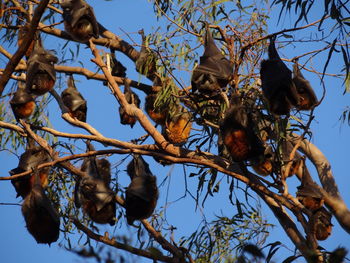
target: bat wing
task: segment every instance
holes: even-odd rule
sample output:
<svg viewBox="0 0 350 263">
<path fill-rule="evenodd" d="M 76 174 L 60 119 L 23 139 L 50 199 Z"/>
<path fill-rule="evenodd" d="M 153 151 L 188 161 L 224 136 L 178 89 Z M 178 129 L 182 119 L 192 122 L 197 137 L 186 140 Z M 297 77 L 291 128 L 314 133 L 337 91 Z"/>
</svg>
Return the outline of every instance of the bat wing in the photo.
<svg viewBox="0 0 350 263">
<path fill-rule="evenodd" d="M 221 54 L 217 54 L 216 56 L 203 56 L 200 58 L 200 62 L 199 66 L 195 69 L 201 73 L 207 74 L 211 74 L 217 78 L 220 79 L 228 79 L 231 77 L 233 70 L 232 64 Z"/>
<path fill-rule="evenodd" d="M 11 105 L 22 104 L 32 101 L 33 101 L 33 97 L 28 92 L 23 89 L 17 89 L 17 90 L 14 95 L 10 102 Z"/>
<path fill-rule="evenodd" d="M 78 7 L 73 9 L 71 14 L 71 18 L 70 22 L 72 27 L 75 27 L 79 21 L 80 19 L 84 17 L 88 19 L 92 25 L 93 29 L 94 37 L 98 37 L 99 28 L 93 11 L 92 7 L 85 3 L 80 3 L 82 4 Z"/>
<path fill-rule="evenodd" d="M 64 103 L 71 111 L 75 111 L 81 107 L 86 109 L 87 108 L 86 104 L 87 104 L 85 99 L 84 99 L 80 93 L 80 92 L 75 89 L 71 88 L 67 88 L 62 92 L 61 97 Z"/>
<path fill-rule="evenodd" d="M 154 199 L 158 199 L 158 190 L 155 181 L 155 177 L 153 176 L 143 176 L 139 177 L 135 177 L 130 184 L 127 190 L 126 191 L 127 195 L 132 196 L 139 198 L 148 202 L 152 201 Z"/>
<path fill-rule="evenodd" d="M 102 179 L 94 178 L 90 176 L 84 176 L 86 177 L 82 178 L 80 186 L 80 190 L 85 199 L 93 201 L 96 207 L 97 211 L 99 211 L 107 204 L 114 201 L 113 200 L 114 196 L 114 192 L 107 186 L 106 185 Z"/>
</svg>

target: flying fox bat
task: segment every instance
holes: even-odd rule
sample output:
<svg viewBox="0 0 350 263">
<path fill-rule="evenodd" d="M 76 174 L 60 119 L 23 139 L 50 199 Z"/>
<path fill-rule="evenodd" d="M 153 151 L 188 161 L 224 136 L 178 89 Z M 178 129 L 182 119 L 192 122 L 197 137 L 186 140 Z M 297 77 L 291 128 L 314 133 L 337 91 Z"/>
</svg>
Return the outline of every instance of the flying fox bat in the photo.
<svg viewBox="0 0 350 263">
<path fill-rule="evenodd" d="M 132 91 L 129 84 L 126 82 L 125 81 L 124 88 L 124 94 L 126 99 L 129 104 L 135 104 L 135 106 L 139 108 L 140 106 L 140 100 L 136 93 L 132 92 Z M 119 109 L 120 118 L 121 124 L 126 125 L 130 125 L 132 129 L 136 122 L 136 118 L 133 116 L 128 115 L 125 110 L 124 107 L 120 106 Z"/>
<path fill-rule="evenodd" d="M 35 177 L 34 184 L 28 195 L 24 200 L 22 207 L 22 213 L 26 222 L 26 226 L 29 232 L 35 239 L 39 243 L 50 244 L 57 241 L 59 236 L 59 232 L 60 220 L 59 216 L 56 210 L 51 203 L 49 199 L 46 195 L 42 186 L 41 181 L 37 174 L 32 176 Z"/>
<path fill-rule="evenodd" d="M 79 121 L 86 122 L 87 107 L 87 103 L 86 101 L 77 89 L 75 85 L 73 76 L 71 75 L 70 75 L 67 82 L 68 88 L 63 91 L 61 95 L 62 100 L 65 106 L 69 109 L 70 113 L 70 114 L 73 118 L 77 118 Z"/>
<path fill-rule="evenodd" d="M 156 206 L 159 194 L 158 189 L 156 182 L 156 177 L 152 175 L 147 162 L 145 162 L 142 156 L 134 154 L 132 161 L 128 164 L 127 168 L 127 172 L 131 179 L 131 182 L 126 191 L 125 205 L 126 211 L 126 215 L 128 224 L 133 225 L 134 220 L 138 220 L 145 219 L 151 216 Z"/>
<path fill-rule="evenodd" d="M 157 94 L 155 93 L 150 93 L 152 94 L 148 94 L 145 99 L 145 109 L 150 118 L 156 123 L 162 125 L 164 125 L 166 120 L 167 115 L 167 111 L 164 109 L 160 109 L 155 106 L 155 102 L 157 98 Z"/>
<path fill-rule="evenodd" d="M 61 0 L 60 4 L 63 10 L 63 14 L 64 24 L 65 29 L 74 40 L 84 43 L 88 42 L 91 37 L 98 38 L 99 34 L 99 27 L 92 7 L 83 0 Z"/>
<path fill-rule="evenodd" d="M 191 79 L 192 91 L 193 92 L 199 91 L 201 93 L 207 93 L 211 94 L 220 91 L 220 89 L 225 87 L 230 81 L 232 77 L 233 71 L 233 66 L 231 62 L 223 55 L 216 45 L 214 41 L 211 33 L 209 29 L 209 24 L 205 22 L 206 31 L 204 45 L 204 54 L 200 58 L 200 62 L 198 66 L 194 68 Z"/>
<path fill-rule="evenodd" d="M 321 241 L 325 240 L 331 235 L 333 224 L 331 223 L 331 219 L 332 215 L 328 210 L 323 207 L 322 207 L 316 211 L 312 216 L 310 220 L 310 224 L 312 225 L 313 231 L 317 240 L 321 240 Z"/>
<path fill-rule="evenodd" d="M 292 107 L 298 105 L 299 101 L 299 96 L 295 85 L 292 79 L 292 72 L 288 68 L 283 62 L 279 56 L 277 51 L 275 47 L 275 36 L 270 38 L 270 43 L 268 49 L 268 59 L 262 61 L 261 65 L 260 74 L 262 85 L 262 89 L 263 93 L 269 104 L 270 111 L 277 115 L 288 115 Z"/>
<path fill-rule="evenodd" d="M 113 49 L 111 49 L 111 63 L 112 67 L 111 70 L 111 74 L 114 76 L 125 78 L 126 76 L 126 72 L 127 68 L 124 67 L 121 62 L 116 59 L 115 50 Z"/>
<path fill-rule="evenodd" d="M 51 161 L 49 154 L 43 149 L 39 146 L 36 146 L 32 139 L 28 138 L 27 146 L 25 151 L 20 157 L 19 163 L 17 168 L 12 169 L 9 173 L 12 175 L 24 172 L 30 170 L 37 169 L 37 166 L 43 163 Z M 24 199 L 30 192 L 34 183 L 34 178 L 33 174 L 29 174 L 29 175 L 11 180 L 11 184 L 12 183 L 17 193 L 17 197 L 21 196 Z M 48 166 L 37 171 L 39 177 L 41 182 L 42 187 L 46 188 L 48 184 L 48 176 L 50 169 Z"/>
<path fill-rule="evenodd" d="M 14 95 L 10 101 L 10 104 L 15 117 L 18 122 L 20 118 L 21 119 L 28 118 L 34 111 L 36 106 L 35 103 L 33 96 L 26 91 L 28 90 L 25 90 L 25 84 L 19 81 L 18 82 L 18 86 L 17 90 L 14 94 Z"/>
<path fill-rule="evenodd" d="M 94 155 L 85 159 L 80 169 L 88 174 L 78 180 L 77 179 L 75 193 L 75 203 L 78 208 L 82 206 L 85 213 L 95 222 L 101 224 L 106 224 L 115 225 L 116 205 L 114 199 L 115 194 L 109 186 L 111 178 L 110 164 L 107 159 L 97 159 Z M 94 151 L 94 148 L 90 142 L 87 142 L 87 151 Z"/>
<path fill-rule="evenodd" d="M 185 110 L 182 106 L 179 106 L 177 111 L 172 117 L 168 116 L 168 117 L 163 128 L 163 133 L 166 139 L 170 142 L 174 144 L 180 145 L 186 143 L 187 140 L 190 134 L 192 126 L 191 120 L 191 116 L 189 112 Z"/>
<path fill-rule="evenodd" d="M 272 150 L 271 146 L 267 147 L 266 147 L 263 155 L 257 157 L 257 158 L 256 162 L 255 160 L 252 166 L 255 172 L 259 174 L 260 175 L 265 176 L 269 175 L 273 172 L 274 164 L 274 154 Z"/>
<path fill-rule="evenodd" d="M 233 161 L 237 162 L 246 160 L 257 157 L 264 154 L 265 149 L 260 139 L 255 132 L 253 128 L 252 118 L 245 106 L 243 104 L 242 99 L 238 96 L 234 96 L 231 100 L 231 105 L 225 113 L 224 119 L 220 121 L 220 126 L 221 138 Z"/>
<path fill-rule="evenodd" d="M 304 170 L 302 178 L 301 185 L 297 187 L 298 191 L 297 189 L 296 195 L 298 199 L 305 207 L 306 208 L 312 211 L 316 211 L 322 207 L 324 203 L 324 201 L 323 197 L 319 191 L 315 186 L 315 183 L 313 182 L 311 177 L 307 170 L 304 169 Z"/>
<path fill-rule="evenodd" d="M 54 67 L 54 63 L 57 63 L 58 58 L 46 50 L 42 47 L 40 39 L 35 41 L 34 49 L 31 54 L 28 60 L 26 86 L 27 91 L 31 94 L 38 95 L 42 95 L 51 90 L 54 86 L 56 79 L 56 73 Z"/>
<path fill-rule="evenodd" d="M 317 105 L 318 101 L 314 91 L 311 86 L 309 82 L 304 77 L 301 73 L 297 62 L 295 62 L 293 66 L 293 81 L 295 85 L 297 92 L 299 96 L 299 102 L 297 106 L 295 107 L 299 110 L 310 110 Z"/>
<path fill-rule="evenodd" d="M 157 70 L 156 64 L 157 60 L 157 54 L 147 46 L 146 45 L 146 36 L 144 35 L 144 31 L 143 29 L 138 32 L 141 35 L 142 39 L 142 46 L 140 50 L 139 56 L 136 61 L 135 63 L 136 67 L 136 71 L 141 74 L 146 76 L 152 80 L 156 82 L 157 78 L 156 74 L 155 74 Z"/>
</svg>

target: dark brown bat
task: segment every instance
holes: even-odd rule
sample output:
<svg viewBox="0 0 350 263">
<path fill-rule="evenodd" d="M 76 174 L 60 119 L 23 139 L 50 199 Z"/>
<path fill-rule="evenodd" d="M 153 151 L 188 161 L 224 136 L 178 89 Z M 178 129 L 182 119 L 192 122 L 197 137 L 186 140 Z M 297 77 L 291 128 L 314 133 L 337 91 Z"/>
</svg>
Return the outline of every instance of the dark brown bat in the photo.
<svg viewBox="0 0 350 263">
<path fill-rule="evenodd" d="M 262 61 L 261 65 L 260 74 L 262 85 L 262 89 L 263 93 L 269 104 L 270 111 L 277 115 L 288 115 L 292 107 L 298 105 L 299 101 L 299 96 L 296 88 L 294 83 L 292 79 L 292 72 L 288 68 L 283 62 L 279 56 L 277 51 L 275 47 L 275 36 L 270 39 L 270 43 L 268 49 L 268 59 Z"/>
<path fill-rule="evenodd" d="M 234 96 L 231 101 L 231 106 L 225 113 L 224 119 L 220 121 L 220 130 L 223 142 L 226 148 L 230 154 L 233 161 L 240 162 L 238 161 L 243 161 L 263 155 L 265 150 L 262 143 L 260 139 L 254 131 L 253 126 L 252 116 L 248 112 L 241 99 L 239 96 Z"/>
<path fill-rule="evenodd" d="M 131 179 L 131 182 L 126 191 L 125 205 L 127 221 L 131 226 L 135 220 L 145 219 L 151 216 L 156 206 L 159 194 L 155 176 L 153 176 L 149 168 L 149 166 L 140 155 L 135 154 L 132 161 L 128 164 L 127 168 L 127 172 Z"/>
<path fill-rule="evenodd" d="M 202 93 L 212 94 L 219 91 L 223 88 L 227 86 L 230 81 L 232 77 L 233 71 L 233 66 L 231 62 L 223 55 L 216 45 L 214 41 L 211 33 L 209 29 L 209 24 L 205 22 L 206 31 L 204 45 L 204 54 L 200 58 L 200 62 L 198 66 L 194 68 L 191 79 L 192 92 L 196 92 L 197 90 Z"/>
<path fill-rule="evenodd" d="M 99 34 L 99 27 L 92 7 L 83 0 L 64 0 L 60 2 L 60 4 L 63 10 L 63 14 L 64 24 L 65 29 L 70 35 L 74 40 L 84 43 L 88 42 L 91 37 L 98 38 Z"/>
<path fill-rule="evenodd" d="M 322 207 L 324 203 L 324 199 L 319 191 L 316 187 L 308 171 L 304 170 L 303 174 L 302 179 L 301 185 L 297 187 L 298 191 L 297 189 L 296 195 L 298 199 L 305 207 L 306 208 L 312 211 L 316 211 Z"/>
<path fill-rule="evenodd" d="M 22 119 L 30 117 L 34 111 L 36 106 L 35 103 L 33 96 L 26 91 L 28 90 L 25 90 L 25 84 L 19 81 L 18 82 L 18 86 L 17 90 L 14 95 L 10 101 L 10 104 L 15 117 L 18 122 L 20 118 L 21 119 Z"/>
<path fill-rule="evenodd" d="M 179 106 L 177 112 L 172 115 L 174 116 L 168 116 L 168 117 L 163 128 L 163 134 L 168 141 L 174 144 L 179 145 L 186 143 L 190 134 L 192 126 L 191 117 L 190 113 L 181 106 Z"/>
<path fill-rule="evenodd" d="M 297 92 L 299 96 L 299 102 L 297 106 L 298 111 L 299 110 L 310 110 L 318 104 L 318 101 L 314 91 L 311 86 L 309 82 L 304 77 L 301 73 L 297 62 L 295 62 L 293 66 L 293 81 L 295 85 Z"/>
<path fill-rule="evenodd" d="M 135 106 L 139 108 L 140 106 L 140 100 L 136 93 L 132 92 L 132 91 L 128 83 L 126 82 L 125 81 L 124 88 L 124 94 L 126 99 L 129 104 L 135 104 Z M 136 117 L 128 115 L 125 110 L 124 107 L 120 106 L 119 109 L 120 118 L 121 124 L 126 125 L 130 125 L 132 129 L 136 122 Z"/>
<path fill-rule="evenodd" d="M 26 150 L 20 157 L 19 163 L 17 168 L 12 169 L 9 173 L 12 175 L 24 172 L 30 170 L 37 169 L 37 166 L 43 163 L 51 161 L 49 154 L 43 149 L 39 146 L 36 146 L 32 139 L 28 139 Z M 30 192 L 34 183 L 34 178 L 33 174 L 29 174 L 29 175 L 11 180 L 11 181 L 17 193 L 17 197 L 21 196 L 24 199 Z M 48 184 L 48 176 L 50 169 L 48 166 L 37 171 L 37 173 L 40 179 L 42 187 L 46 188 Z"/>
<path fill-rule="evenodd" d="M 156 123 L 162 125 L 164 125 L 167 117 L 167 113 L 166 109 L 161 109 L 156 107 L 155 104 L 157 98 L 157 94 L 155 93 L 150 93 L 152 94 L 148 94 L 145 99 L 145 109 L 150 118 Z"/>
<path fill-rule="evenodd" d="M 70 75 L 67 82 L 68 88 L 63 91 L 61 95 L 62 100 L 65 106 L 69 109 L 70 113 L 70 114 L 73 118 L 77 118 L 79 121 L 86 122 L 87 108 L 87 102 L 83 97 L 79 91 L 77 89 L 75 85 L 73 76 L 71 75 Z"/>
<path fill-rule="evenodd" d="M 320 208 L 320 209 L 315 212 L 312 216 L 312 218 L 310 221 L 312 225 L 313 230 L 315 234 L 316 239 L 321 241 L 325 240 L 331 235 L 333 224 L 331 223 L 331 219 L 332 215 L 328 210 L 323 207 Z"/>
<path fill-rule="evenodd" d="M 111 178 L 110 164 L 107 159 L 98 159 L 94 156 L 85 159 L 80 169 L 88 174 L 76 182 L 75 197 L 75 203 L 78 208 L 82 206 L 85 213 L 95 222 L 101 224 L 106 224 L 115 225 L 116 207 L 114 199 L 115 194 L 109 186 Z M 95 150 L 91 143 L 87 141 L 87 151 L 93 151 Z"/>
<path fill-rule="evenodd" d="M 274 154 L 272 150 L 271 146 L 265 148 L 265 151 L 263 155 L 257 157 L 257 158 L 253 163 L 252 168 L 253 166 L 254 171 L 260 175 L 265 176 L 269 175 L 273 172 L 274 164 Z"/>
<path fill-rule="evenodd" d="M 60 219 L 58 214 L 56 210 L 51 203 L 49 199 L 46 195 L 42 186 L 38 175 L 34 175 L 35 181 L 33 186 L 30 192 L 23 202 L 22 207 L 22 213 L 26 222 L 26 226 L 29 232 L 35 239 L 39 243 L 50 244 L 57 241 L 59 237 L 59 233 Z"/>
<path fill-rule="evenodd" d="M 22 25 L 24 26 L 19 27 L 18 32 L 18 37 L 17 44 L 19 48 L 21 46 L 26 35 L 28 34 L 29 30 L 29 24 Z M 28 59 L 33 50 L 35 41 L 35 39 L 39 36 L 35 35 L 33 40 L 32 41 L 30 45 L 26 51 L 25 55 L 27 59 Z"/>
<path fill-rule="evenodd" d="M 118 77 L 125 78 L 126 76 L 126 72 L 127 68 L 123 66 L 121 62 L 116 59 L 115 50 L 113 49 L 111 49 L 111 58 L 110 56 L 111 62 L 111 74 Z"/>
<path fill-rule="evenodd" d="M 54 63 L 57 63 L 57 57 L 52 54 L 43 48 L 41 44 L 40 40 L 36 40 L 35 43 L 34 49 L 30 56 L 28 60 L 27 69 L 26 90 L 31 94 L 38 95 L 42 95 L 51 90 L 54 86 L 56 79 L 56 73 L 54 67 Z"/>
<path fill-rule="evenodd" d="M 157 54 L 153 51 L 147 46 L 146 45 L 146 36 L 144 35 L 144 31 L 143 29 L 138 32 L 141 35 L 142 39 L 142 46 L 140 50 L 139 56 L 136 61 L 135 63 L 136 67 L 136 71 L 141 74 L 146 76 L 151 79 L 155 81 L 157 77 L 156 76 L 157 67 L 156 66 L 157 58 Z"/>
</svg>

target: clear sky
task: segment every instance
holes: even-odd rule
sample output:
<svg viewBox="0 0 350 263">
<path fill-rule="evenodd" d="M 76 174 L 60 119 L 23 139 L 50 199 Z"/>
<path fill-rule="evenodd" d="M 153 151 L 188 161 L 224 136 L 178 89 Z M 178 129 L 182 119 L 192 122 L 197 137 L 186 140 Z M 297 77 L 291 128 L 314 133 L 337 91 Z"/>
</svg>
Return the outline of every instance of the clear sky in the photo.
<svg viewBox="0 0 350 263">
<path fill-rule="evenodd" d="M 311 127 L 313 133 L 312 142 L 320 148 L 331 163 L 334 176 L 338 184 L 339 190 L 347 204 L 350 205 L 349 182 L 347 165 L 350 147 L 349 136 L 350 127 L 346 124 L 341 124 L 338 119 L 345 108 L 349 103 L 349 94 L 343 95 L 342 80 L 326 78 L 327 93 L 323 102 L 315 111 L 315 119 Z M 73 262 L 84 262 L 86 261 L 58 246 L 59 242 L 50 245 L 38 245 L 26 229 L 19 205 L 0 205 L 0 244 L 1 262 L 10 263 L 24 262 L 29 263 L 34 263 L 48 262 L 52 263 Z M 119 0 L 117 1 L 88 1 L 94 8 L 97 19 L 110 30 L 130 42 L 129 38 L 123 33 L 127 31 L 134 40 L 140 43 L 140 38 L 136 31 L 144 27 L 146 35 L 156 28 L 159 22 L 153 16 L 152 6 L 148 1 L 134 0 Z M 130 139 L 131 132 L 133 138 L 140 137 L 145 133 L 137 123 L 133 130 L 119 124 L 118 105 L 108 89 L 100 83 L 95 81 L 88 81 L 83 77 L 76 77 L 78 88 L 88 102 L 88 122 L 98 129 L 104 136 L 125 140 Z M 195 205 L 193 201 L 182 200 L 170 204 L 167 214 L 167 219 L 178 228 L 175 233 L 175 239 L 190 233 L 196 229 L 201 218 L 200 208 L 195 211 Z M 159 165 L 154 165 L 151 169 L 158 178 L 158 183 L 169 177 L 171 184 L 171 188 L 167 190 L 167 183 L 160 188 L 161 196 L 158 205 L 158 209 L 164 206 L 167 200 L 174 201 L 185 194 L 183 167 L 179 165 L 164 168 Z M 276 263 L 291 254 L 294 247 L 268 209 L 262 203 L 263 213 L 271 223 L 277 225 L 271 230 L 268 242 L 280 241 L 287 247 L 274 258 Z M 229 216 L 234 214 L 233 207 L 228 204 L 227 191 L 209 198 L 205 205 L 205 212 L 208 218 L 224 213 Z M 332 237 L 325 241 L 321 241 L 320 245 L 330 250 L 340 245 L 347 247 L 350 252 L 350 239 L 348 234 L 339 227 L 337 221 L 333 219 L 334 228 Z M 54 128 L 58 130 L 77 133 L 81 131 L 66 124 L 60 118 L 60 113 L 56 101 L 50 101 L 50 116 Z M 10 181 L 1 181 L 0 186 L 0 203 L 21 203 L 20 199 L 15 199 L 15 192 Z M 9 170 L 17 166 L 17 158 L 8 152 L 0 151 L 1 176 L 7 176 Z M 285 18 L 277 25 L 277 14 L 274 10 L 269 26 L 269 33 L 282 29 L 293 27 L 294 19 Z M 294 47 L 289 47 L 283 50 L 282 56 L 289 58 L 310 49 L 307 45 L 296 43 Z M 121 55 L 120 60 L 128 68 L 127 74 L 130 79 L 139 80 L 139 75 L 135 73 L 134 66 L 125 56 Z M 80 58 L 90 70 L 95 70 L 96 66 L 89 61 L 92 54 L 81 45 Z M 319 99 L 323 93 L 319 80 L 309 73 L 303 72 L 314 88 Z M 331 60 L 329 73 L 338 73 L 343 59 L 339 56 Z M 46 48 L 51 49 L 63 45 L 64 41 L 58 42 L 49 37 L 44 44 Z M 327 52 L 319 59 L 312 61 L 312 65 L 320 71 L 326 60 Z M 119 183 L 127 187 L 128 180 L 124 171 L 125 163 L 119 168 L 121 177 Z M 195 192 L 196 178 L 187 178 L 189 185 Z M 311 23 L 315 17 L 320 18 L 317 10 L 308 18 Z M 115 157 L 110 160 L 115 163 L 123 157 Z M 0 58 L 0 68 L 4 67 L 4 60 Z M 292 185 L 296 185 L 294 179 L 289 179 Z M 319 6 L 319 12 L 323 12 L 323 6 Z M 59 241 L 64 242 L 62 232 Z M 303 32 L 296 32 L 295 35 L 300 36 Z M 1 38 L 5 31 L 0 31 Z M 95 144 L 99 149 L 102 146 Z M 311 175 L 316 178 L 315 172 Z M 152 262 L 145 259 L 143 262 Z M 285 40 L 280 37 L 279 41 Z M 145 160 L 151 161 L 150 157 Z M 147 82 L 143 77 L 142 81 Z M 135 262 L 140 262 L 134 258 Z"/>
</svg>

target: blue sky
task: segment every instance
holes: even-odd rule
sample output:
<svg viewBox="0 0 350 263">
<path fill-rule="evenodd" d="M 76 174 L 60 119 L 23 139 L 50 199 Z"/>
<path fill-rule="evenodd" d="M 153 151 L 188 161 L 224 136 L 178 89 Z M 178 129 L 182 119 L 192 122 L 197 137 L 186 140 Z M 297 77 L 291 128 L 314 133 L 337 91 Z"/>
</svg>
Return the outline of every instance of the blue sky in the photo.
<svg viewBox="0 0 350 263">
<path fill-rule="evenodd" d="M 329 160 L 341 194 L 348 205 L 350 205 L 349 183 L 347 163 L 349 159 L 350 142 L 348 137 L 350 129 L 347 124 L 341 124 L 338 119 L 342 112 L 349 103 L 349 94 L 343 94 L 342 80 L 337 80 L 333 78 L 325 78 L 327 90 L 326 97 L 322 103 L 315 111 L 315 119 L 311 127 L 313 133 L 312 142 L 320 148 Z M 20 205 L 0 205 L 0 250 L 3 262 L 10 263 L 24 262 L 29 263 L 52 262 L 84 262 L 86 261 L 58 247 L 58 242 L 50 246 L 44 245 L 38 245 L 26 230 L 24 220 L 21 214 Z M 135 41 L 140 44 L 140 38 L 137 34 L 138 29 L 144 28 L 146 34 L 157 28 L 157 22 L 153 15 L 152 6 L 147 1 L 135 0 L 119 0 L 117 1 L 88 1 L 94 8 L 97 19 L 110 30 L 119 35 L 127 41 L 130 39 L 122 32 L 129 32 Z M 121 140 L 129 140 L 131 132 L 133 138 L 140 137 L 145 133 L 138 123 L 132 131 L 127 127 L 119 125 L 118 107 L 114 98 L 106 87 L 95 81 L 86 81 L 84 77 L 77 77 L 77 86 L 88 102 L 88 121 L 107 137 L 117 138 Z M 194 212 L 195 208 L 194 202 L 182 200 L 178 202 L 171 203 L 166 215 L 168 220 L 178 228 L 175 233 L 175 240 L 196 229 L 202 213 L 199 209 Z M 158 178 L 158 184 L 168 177 L 171 181 L 171 187 L 167 193 L 167 185 L 161 188 L 161 197 L 158 204 L 158 209 L 166 204 L 166 200 L 173 201 L 181 197 L 184 193 L 184 180 L 183 169 L 181 165 L 164 168 L 158 165 L 152 167 L 152 171 Z M 207 200 L 205 207 L 205 212 L 209 218 L 224 212 L 229 216 L 234 214 L 233 208 L 228 204 L 227 193 L 221 193 Z M 349 235 L 338 226 L 337 222 L 333 219 L 334 228 L 332 236 L 319 244 L 331 250 L 340 245 L 346 246 L 350 250 Z M 263 213 L 276 227 L 271 230 L 268 242 L 280 241 L 291 251 L 294 247 L 267 208 L 262 203 Z M 60 119 L 60 113 L 55 101 L 51 101 L 49 108 L 53 126 L 58 130 L 77 133 L 82 131 L 68 125 Z M 1 181 L 0 186 L 0 203 L 20 203 L 20 199 L 15 199 L 15 192 L 9 181 Z M 1 168 L 1 176 L 7 176 L 7 172 L 17 166 L 17 158 L 8 152 L 0 152 Z M 293 27 L 293 19 L 285 18 L 277 25 L 276 14 L 274 10 L 269 26 L 269 32 L 273 32 L 281 29 Z M 283 50 L 282 55 L 290 58 L 311 48 L 306 45 L 296 43 L 295 48 L 289 47 Z M 319 99 L 322 94 L 322 90 L 319 80 L 309 73 L 303 72 L 314 88 Z M 89 61 L 90 51 L 81 46 L 81 58 L 88 69 L 95 70 L 95 65 Z M 127 74 L 131 79 L 138 80 L 139 76 L 134 72 L 134 65 L 122 55 L 120 59 L 129 68 Z M 339 66 L 342 62 L 341 57 L 331 59 L 329 73 L 336 73 L 340 71 Z M 320 71 L 326 59 L 327 53 L 322 57 L 311 62 Z M 292 253 L 284 249 L 274 258 L 277 263 Z M 54 49 L 58 42 L 48 38 L 44 45 L 49 49 Z M 121 176 L 120 183 L 126 186 L 128 181 L 121 165 L 120 172 Z M 196 178 L 187 178 L 190 187 L 194 187 L 197 183 Z M 319 17 L 316 9 L 308 21 L 314 21 L 312 16 Z M 297 185 L 295 179 L 288 179 L 291 185 Z M 4 68 L 4 60 L 0 59 L 0 67 Z M 120 157 L 114 157 L 112 161 L 117 162 Z M 295 36 L 300 36 L 303 32 L 296 32 Z M 323 7 L 319 6 L 319 11 L 323 12 Z M 63 241 L 62 232 L 59 241 Z M 313 177 L 317 176 L 313 170 Z M 143 262 L 152 262 L 145 259 Z M 134 258 L 135 262 L 141 262 Z M 145 160 L 151 161 L 150 157 Z"/>
</svg>

